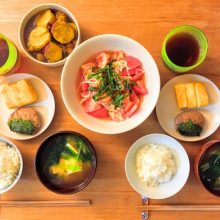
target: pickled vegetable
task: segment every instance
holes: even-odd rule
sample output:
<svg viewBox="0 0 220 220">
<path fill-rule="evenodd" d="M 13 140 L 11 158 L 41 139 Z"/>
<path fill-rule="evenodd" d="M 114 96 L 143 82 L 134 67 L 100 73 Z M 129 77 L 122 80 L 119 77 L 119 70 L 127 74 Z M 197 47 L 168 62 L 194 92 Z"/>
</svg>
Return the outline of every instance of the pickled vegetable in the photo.
<svg viewBox="0 0 220 220">
<path fill-rule="evenodd" d="M 43 26 L 39 26 L 39 27 L 34 28 L 31 32 L 28 39 L 28 48 L 32 48 L 34 50 L 38 51 L 45 47 L 50 41 L 51 43 L 51 36 L 47 28 Z"/>
<path fill-rule="evenodd" d="M 58 42 L 62 44 L 66 44 L 72 41 L 73 40 L 75 35 L 73 27 L 68 23 L 64 21 L 59 21 L 59 20 L 55 22 L 52 27 L 51 32 L 53 36 Z"/>
<path fill-rule="evenodd" d="M 52 13 L 50 9 L 49 9 L 47 10 L 46 10 L 39 14 L 39 15 L 36 20 L 36 25 L 39 26 L 46 26 L 50 24 L 51 25 L 55 22 L 56 18 L 54 14 Z"/>
<path fill-rule="evenodd" d="M 44 55 L 48 61 L 49 62 L 57 62 L 61 60 L 62 60 L 62 48 L 56 44 L 51 42 L 51 43 L 46 46 L 45 50 Z"/>
</svg>

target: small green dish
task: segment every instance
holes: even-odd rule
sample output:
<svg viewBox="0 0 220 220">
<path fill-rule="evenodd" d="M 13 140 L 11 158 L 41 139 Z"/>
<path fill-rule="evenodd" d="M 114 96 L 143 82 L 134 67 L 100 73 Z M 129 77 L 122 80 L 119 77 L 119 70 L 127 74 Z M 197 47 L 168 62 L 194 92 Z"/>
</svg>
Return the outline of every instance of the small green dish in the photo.
<svg viewBox="0 0 220 220">
<path fill-rule="evenodd" d="M 166 66 L 173 71 L 178 73 L 182 73 L 187 72 L 193 69 L 201 64 L 204 60 L 207 54 L 208 48 L 208 44 L 207 39 L 204 33 L 199 29 L 193 26 L 189 25 L 181 25 L 183 26 L 178 26 L 170 31 L 167 35 L 163 43 L 161 51 L 162 58 Z M 182 34 L 181 33 L 185 34 L 189 34 L 193 36 L 197 42 L 199 46 L 199 52 L 198 59 L 192 64 L 194 65 L 186 66 L 180 66 L 175 64 L 169 57 L 166 50 L 167 42 L 173 37 L 178 34 Z"/>
</svg>

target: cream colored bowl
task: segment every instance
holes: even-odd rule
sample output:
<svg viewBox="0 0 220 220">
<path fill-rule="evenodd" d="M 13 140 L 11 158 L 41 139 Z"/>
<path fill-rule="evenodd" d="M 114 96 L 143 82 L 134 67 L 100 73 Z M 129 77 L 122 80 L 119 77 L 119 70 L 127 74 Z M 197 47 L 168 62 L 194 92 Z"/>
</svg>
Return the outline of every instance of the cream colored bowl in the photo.
<svg viewBox="0 0 220 220">
<path fill-rule="evenodd" d="M 31 54 L 27 49 L 24 37 L 24 34 L 25 28 L 30 19 L 37 14 L 47 9 L 52 9 L 59 10 L 65 13 L 76 25 L 78 33 L 78 38 L 75 47 L 73 51 L 74 51 L 79 44 L 80 42 L 80 29 L 77 21 L 73 14 L 67 9 L 64 7 L 60 5 L 56 4 L 51 4 L 47 3 L 49 4 L 41 4 L 29 10 L 23 17 L 20 23 L 19 28 L 19 41 L 22 48 L 27 56 L 32 60 L 37 63 L 47 66 L 52 67 L 59 66 L 63 65 L 66 61 L 68 57 L 68 56 L 60 61 L 52 63 L 43 62 L 38 60 L 31 55 Z"/>
<path fill-rule="evenodd" d="M 63 68 L 61 79 L 61 91 L 63 100 L 67 109 L 74 119 L 83 126 L 90 130 L 100 133 L 107 134 L 115 134 L 125 132 L 135 128 L 147 119 L 155 107 L 159 95 L 160 87 L 160 78 L 157 66 L 154 60 L 148 51 L 142 45 L 130 38 L 124 36 L 112 34 L 106 34 L 104 35 L 96 36 L 82 43 L 69 57 Z M 131 55 L 139 59 L 142 63 L 146 75 L 145 79 L 147 88 L 149 93 L 144 97 L 140 107 L 136 113 L 131 117 L 122 122 L 118 122 L 107 120 L 98 119 L 91 116 L 86 113 L 80 104 L 79 96 L 77 93 L 77 83 L 79 79 L 78 73 L 81 65 L 87 61 L 91 56 L 101 51 L 113 51 L 116 50 L 123 50 L 126 54 Z"/>
</svg>

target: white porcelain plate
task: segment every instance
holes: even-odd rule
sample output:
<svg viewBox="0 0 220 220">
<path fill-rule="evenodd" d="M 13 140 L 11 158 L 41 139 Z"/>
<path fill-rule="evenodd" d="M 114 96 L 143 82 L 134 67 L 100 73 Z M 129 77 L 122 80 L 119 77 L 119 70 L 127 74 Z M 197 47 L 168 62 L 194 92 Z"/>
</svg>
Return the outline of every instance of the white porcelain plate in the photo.
<svg viewBox="0 0 220 220">
<path fill-rule="evenodd" d="M 38 101 L 32 104 L 27 106 L 28 107 L 33 107 L 36 109 L 40 116 L 42 125 L 38 132 L 33 135 L 26 135 L 20 134 L 10 131 L 10 130 L 7 124 L 7 121 L 9 117 L 16 109 L 8 109 L 0 94 L 0 101 L 1 105 L 0 110 L 0 133 L 3 135 L 13 139 L 22 140 L 30 139 L 37 136 L 47 129 L 47 128 L 50 124 L 53 118 L 55 110 L 55 103 L 53 95 L 50 89 L 46 83 L 39 78 L 33 75 L 24 73 L 17 73 L 19 74 L 15 74 L 2 78 L 0 81 L 0 86 L 6 83 L 9 83 L 17 81 L 23 79 L 29 79 L 32 85 L 36 91 L 38 95 Z"/>
<path fill-rule="evenodd" d="M 156 108 L 157 117 L 162 128 L 169 134 L 174 137 L 180 140 L 187 141 L 198 141 L 204 139 L 212 134 L 216 131 L 220 124 L 220 91 L 214 83 L 208 79 L 202 76 L 194 74 L 186 74 L 184 75 L 178 76 L 172 79 L 165 84 L 161 90 L 160 94 Z M 178 108 L 175 96 L 174 89 L 174 84 L 182 83 L 195 82 L 196 80 L 205 84 L 209 98 L 209 105 L 204 107 L 194 109 L 203 114 L 205 118 L 205 125 L 202 132 L 201 132 L 200 136 L 190 137 L 179 134 L 175 128 L 175 117 L 180 113 L 184 111 Z"/>
<path fill-rule="evenodd" d="M 151 199 L 164 199 L 174 195 L 175 194 L 180 191 L 185 184 L 188 178 L 190 169 L 189 159 L 187 154 L 184 148 L 178 141 L 171 137 L 167 135 L 161 134 L 150 134 L 143 137 L 139 139 L 132 145 L 127 154 L 125 162 L 125 170 L 127 178 L 129 182 L 134 189 L 136 191 L 140 194 L 147 197 Z M 138 176 L 136 170 L 136 157 L 137 151 L 145 145 L 151 143 L 164 144 L 168 147 L 172 153 L 175 160 L 176 166 L 176 172 L 172 179 L 168 182 L 161 184 L 157 187 L 150 187 L 145 184 Z"/>
</svg>

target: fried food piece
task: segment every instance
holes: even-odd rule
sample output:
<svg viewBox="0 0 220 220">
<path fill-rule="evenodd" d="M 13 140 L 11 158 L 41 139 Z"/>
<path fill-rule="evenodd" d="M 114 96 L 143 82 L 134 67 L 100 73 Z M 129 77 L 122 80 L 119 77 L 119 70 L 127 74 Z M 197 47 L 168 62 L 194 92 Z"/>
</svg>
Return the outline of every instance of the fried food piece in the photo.
<svg viewBox="0 0 220 220">
<path fill-rule="evenodd" d="M 197 106 L 197 101 L 195 88 L 193 83 L 186 83 L 185 86 L 187 101 L 187 107 L 190 108 L 196 108 Z"/>
<path fill-rule="evenodd" d="M 185 111 L 176 116 L 175 122 L 176 126 L 177 129 L 179 133 L 185 136 L 199 136 L 203 129 L 205 123 L 205 119 L 203 115 L 200 112 L 196 111 Z"/>
<path fill-rule="evenodd" d="M 32 86 L 30 81 L 26 79 L 27 80 L 20 80 L 16 82 L 7 84 L 5 84 L 2 86 L 1 93 L 6 104 L 8 108 L 12 109 L 10 108 L 22 107 L 22 106 L 34 103 L 37 99 L 38 97 L 36 92 Z"/>
<path fill-rule="evenodd" d="M 51 29 L 51 32 L 53 36 L 58 42 L 62 44 L 66 44 L 72 41 L 73 40 L 75 35 L 73 27 L 68 23 L 64 21 L 59 21 L 58 19 L 53 25 Z"/>
<path fill-rule="evenodd" d="M 46 46 L 45 49 L 44 55 L 48 61 L 48 62 L 52 63 L 50 62 L 56 62 L 62 60 L 62 48 L 56 44 L 51 42 L 51 43 Z"/>
<path fill-rule="evenodd" d="M 196 93 L 197 101 L 197 107 L 206 106 L 210 103 L 209 102 L 208 95 L 206 90 L 205 85 L 199 82 L 195 82 L 194 84 Z"/>
<path fill-rule="evenodd" d="M 61 11 L 57 11 L 55 14 L 57 20 L 64 21 L 68 20 L 67 19 L 67 17 L 65 13 Z"/>
<path fill-rule="evenodd" d="M 50 33 L 46 27 L 42 26 L 37 26 L 37 27 L 33 29 L 30 33 L 28 40 L 28 48 L 32 48 L 32 50 L 38 51 L 45 47 L 50 41 L 51 43 L 51 37 Z"/>
<path fill-rule="evenodd" d="M 46 26 L 50 24 L 51 25 L 56 21 L 56 17 L 55 16 L 51 11 L 52 10 L 48 9 L 39 14 L 36 20 L 36 26 L 43 26 L 48 27 Z"/>
<path fill-rule="evenodd" d="M 37 53 L 36 55 L 36 59 L 40 61 L 45 62 L 45 58 L 43 54 L 41 53 Z"/>
<path fill-rule="evenodd" d="M 8 125 L 11 131 L 24 134 L 31 135 L 37 132 L 41 126 L 41 123 L 39 115 L 37 111 L 33 108 L 28 108 L 24 107 L 18 109 L 10 115 L 8 122 Z"/>
<path fill-rule="evenodd" d="M 177 103 L 178 107 L 181 108 L 186 108 L 187 106 L 187 100 L 185 86 L 183 83 L 181 83 L 174 86 L 174 87 Z"/>
</svg>

